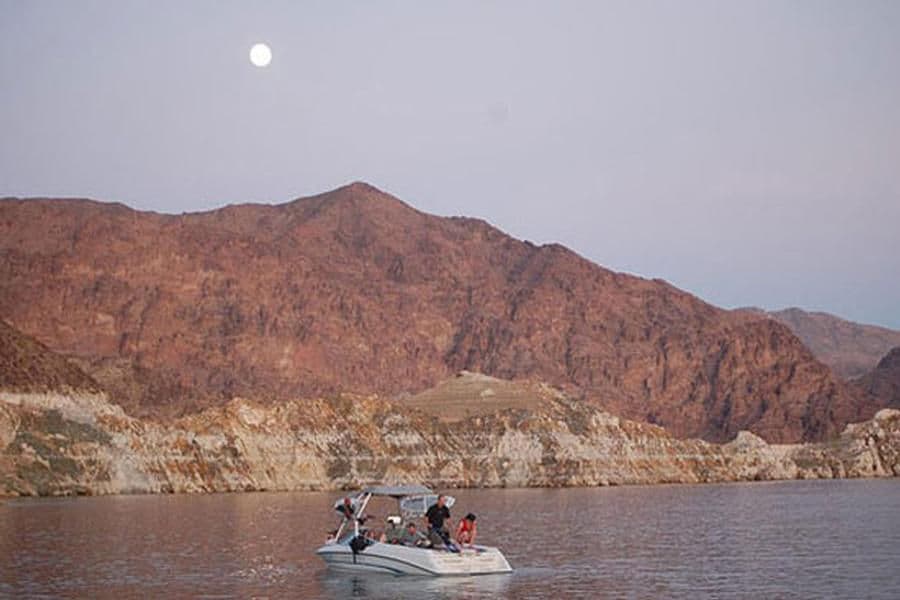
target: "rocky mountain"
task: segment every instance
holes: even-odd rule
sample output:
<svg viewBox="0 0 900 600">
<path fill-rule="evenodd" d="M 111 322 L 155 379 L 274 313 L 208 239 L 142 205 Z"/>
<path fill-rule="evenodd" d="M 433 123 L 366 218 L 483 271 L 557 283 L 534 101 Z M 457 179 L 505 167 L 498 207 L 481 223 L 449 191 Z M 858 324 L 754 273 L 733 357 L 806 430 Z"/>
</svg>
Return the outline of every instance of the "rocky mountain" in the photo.
<svg viewBox="0 0 900 600">
<path fill-rule="evenodd" d="M 426 215 L 366 184 L 356 183 L 328 193 L 279 205 L 239 205 L 208 212 L 174 216 L 137 212 L 122 205 L 80 200 L 0 200 L 0 315 L 56 351 L 71 356 L 135 416 L 176 417 L 227 404 L 234 397 L 251 398 L 265 406 L 293 399 L 336 395 L 341 392 L 387 397 L 423 392 L 463 369 L 503 379 L 541 381 L 564 389 L 572 396 L 620 416 L 662 425 L 678 436 L 727 441 L 746 428 L 775 443 L 823 439 L 842 430 L 845 424 L 871 417 L 879 407 L 860 391 L 841 382 L 782 323 L 744 313 L 721 310 L 667 284 L 609 271 L 556 244 L 538 246 L 511 238 L 481 220 Z"/>
<path fill-rule="evenodd" d="M 784 310 L 767 312 L 756 309 L 750 309 L 769 316 L 787 325 L 813 353 L 817 359 L 829 366 L 836 374 L 845 379 L 853 379 L 868 373 L 890 349 L 900 345 L 900 331 L 877 326 L 851 322 L 830 314 L 821 312 L 810 312 L 797 308 L 789 308 Z"/>
</svg>

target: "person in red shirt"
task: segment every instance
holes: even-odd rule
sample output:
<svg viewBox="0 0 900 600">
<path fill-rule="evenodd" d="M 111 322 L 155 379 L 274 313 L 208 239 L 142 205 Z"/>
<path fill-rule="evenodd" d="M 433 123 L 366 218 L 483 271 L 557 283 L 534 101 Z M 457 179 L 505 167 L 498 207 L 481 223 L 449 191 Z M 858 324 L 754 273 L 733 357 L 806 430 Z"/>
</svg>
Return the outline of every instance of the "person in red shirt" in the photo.
<svg viewBox="0 0 900 600">
<path fill-rule="evenodd" d="M 468 513 L 464 518 L 459 521 L 456 531 L 455 538 L 460 545 L 473 545 L 477 534 L 476 517 L 473 513 Z"/>
</svg>

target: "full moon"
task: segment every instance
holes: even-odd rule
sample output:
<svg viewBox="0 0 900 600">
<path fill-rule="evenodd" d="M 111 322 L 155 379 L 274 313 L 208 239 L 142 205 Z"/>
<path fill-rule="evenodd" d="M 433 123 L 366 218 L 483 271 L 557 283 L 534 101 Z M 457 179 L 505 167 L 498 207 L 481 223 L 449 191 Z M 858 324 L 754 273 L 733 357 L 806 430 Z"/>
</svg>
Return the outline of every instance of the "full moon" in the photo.
<svg viewBox="0 0 900 600">
<path fill-rule="evenodd" d="M 253 44 L 249 54 L 251 63 L 258 67 L 266 67 L 271 62 L 272 56 L 272 52 L 268 45 L 262 43 Z"/>
</svg>

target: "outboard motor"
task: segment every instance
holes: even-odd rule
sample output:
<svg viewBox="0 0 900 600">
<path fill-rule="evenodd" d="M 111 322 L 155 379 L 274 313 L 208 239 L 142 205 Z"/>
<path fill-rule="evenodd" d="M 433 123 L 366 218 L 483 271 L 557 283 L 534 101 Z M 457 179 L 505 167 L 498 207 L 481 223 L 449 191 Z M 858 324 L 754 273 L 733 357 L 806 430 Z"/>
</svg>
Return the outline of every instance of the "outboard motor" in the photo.
<svg viewBox="0 0 900 600">
<path fill-rule="evenodd" d="M 372 541 L 368 539 L 363 535 L 358 535 L 352 539 L 349 544 L 353 554 L 353 562 L 356 563 L 356 555 L 365 550 Z"/>
</svg>

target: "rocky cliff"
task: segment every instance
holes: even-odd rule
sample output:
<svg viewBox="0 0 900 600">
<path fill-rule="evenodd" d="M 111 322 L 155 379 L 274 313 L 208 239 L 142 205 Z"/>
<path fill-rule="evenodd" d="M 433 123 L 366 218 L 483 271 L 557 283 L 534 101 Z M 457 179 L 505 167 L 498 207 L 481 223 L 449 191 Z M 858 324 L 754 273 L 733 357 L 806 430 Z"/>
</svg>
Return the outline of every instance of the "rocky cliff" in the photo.
<svg viewBox="0 0 900 600">
<path fill-rule="evenodd" d="M 572 396 L 624 417 L 663 425 L 678 436 L 724 441 L 746 428 L 771 441 L 819 440 L 838 433 L 847 423 L 871 417 L 879 405 L 833 376 L 782 323 L 719 309 L 669 285 L 606 270 L 557 245 L 538 246 L 513 239 L 480 220 L 429 216 L 367 185 L 355 184 L 331 192 L 281 205 L 240 205 L 209 212 L 176 216 L 136 212 L 124 206 L 80 200 L 0 200 L 0 315 L 53 349 L 73 357 L 134 416 L 175 417 L 222 405 L 239 395 L 273 406 L 292 398 L 332 396 L 345 392 L 386 397 L 421 392 L 464 369 L 508 380 L 540 380 L 565 389 Z"/>
<path fill-rule="evenodd" d="M 586 486 L 672 482 L 688 483 L 803 478 L 900 476 L 900 410 L 883 409 L 869 422 L 850 426 L 835 440 L 826 444 L 770 445 L 747 431 L 726 445 L 673 438 L 659 427 L 627 421 L 560 395 L 537 410 L 508 410 L 447 424 L 410 409 L 375 398 L 353 397 L 299 401 L 267 406 L 239 399 L 181 419 L 169 426 L 131 418 L 101 395 L 81 394 L 0 393 L 0 495 L 44 495 L 330 489 L 357 486 L 374 482 L 423 482 L 440 487 L 481 486 Z"/>
</svg>

